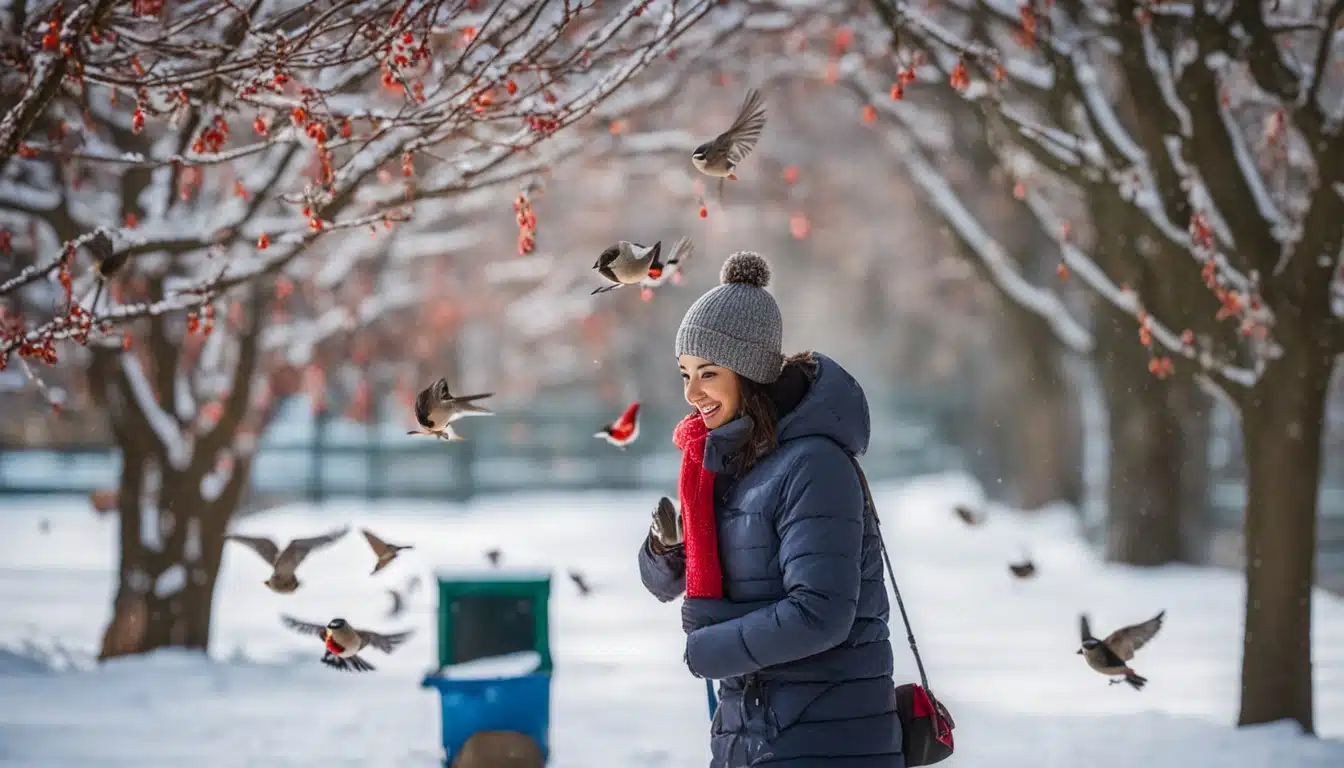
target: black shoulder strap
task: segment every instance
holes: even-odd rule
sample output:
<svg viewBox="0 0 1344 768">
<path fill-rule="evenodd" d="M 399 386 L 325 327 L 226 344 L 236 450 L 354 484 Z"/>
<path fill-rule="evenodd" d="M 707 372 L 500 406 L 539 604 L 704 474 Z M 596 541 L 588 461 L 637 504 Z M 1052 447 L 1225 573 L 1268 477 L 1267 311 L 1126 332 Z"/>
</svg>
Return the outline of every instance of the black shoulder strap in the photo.
<svg viewBox="0 0 1344 768">
<path fill-rule="evenodd" d="M 901 597 L 888 551 L 880 529 L 880 521 L 866 476 L 856 457 L 851 457 L 860 481 L 867 510 L 872 514 L 878 525 L 877 532 L 887 576 L 892 588 L 907 634 L 907 638 L 920 676 L 921 684 L 926 690 L 930 690 L 927 678 L 908 616 Z"/>
</svg>

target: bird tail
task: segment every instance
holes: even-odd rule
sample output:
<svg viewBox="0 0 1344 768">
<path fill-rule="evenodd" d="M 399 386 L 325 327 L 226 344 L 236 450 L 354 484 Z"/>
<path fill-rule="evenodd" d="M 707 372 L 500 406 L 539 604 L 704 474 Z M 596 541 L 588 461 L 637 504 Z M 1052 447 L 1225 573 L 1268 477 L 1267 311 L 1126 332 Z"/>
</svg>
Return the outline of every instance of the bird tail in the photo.
<svg viewBox="0 0 1344 768">
<path fill-rule="evenodd" d="M 1124 680 L 1127 683 L 1137 691 L 1141 691 L 1148 681 L 1145 677 L 1139 675 L 1131 670 L 1126 673 Z"/>
<path fill-rule="evenodd" d="M 687 259 L 693 250 L 693 244 L 689 237 L 683 236 L 677 240 L 672 249 L 671 254 L 664 266 L 680 265 L 683 261 Z"/>
</svg>

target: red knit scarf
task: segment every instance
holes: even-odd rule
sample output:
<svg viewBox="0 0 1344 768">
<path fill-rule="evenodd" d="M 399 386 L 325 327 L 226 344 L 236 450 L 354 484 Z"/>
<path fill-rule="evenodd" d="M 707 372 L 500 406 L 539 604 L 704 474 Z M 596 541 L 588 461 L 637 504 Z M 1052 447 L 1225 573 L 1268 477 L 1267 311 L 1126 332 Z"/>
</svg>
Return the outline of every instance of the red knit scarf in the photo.
<svg viewBox="0 0 1344 768">
<path fill-rule="evenodd" d="M 674 443 L 683 453 L 679 482 L 679 492 L 686 559 L 686 597 L 691 598 L 723 598 L 722 574 L 718 552 L 716 520 L 714 509 L 714 473 L 704 467 L 703 461 L 708 429 L 699 413 L 692 413 L 682 420 L 674 430 Z"/>
</svg>

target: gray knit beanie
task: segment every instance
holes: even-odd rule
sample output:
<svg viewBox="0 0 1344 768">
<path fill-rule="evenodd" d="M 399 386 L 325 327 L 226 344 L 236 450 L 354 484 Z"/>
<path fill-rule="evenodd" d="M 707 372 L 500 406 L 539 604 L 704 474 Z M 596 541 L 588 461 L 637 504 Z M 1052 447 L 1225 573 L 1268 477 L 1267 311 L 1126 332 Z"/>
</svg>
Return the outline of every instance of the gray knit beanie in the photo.
<svg viewBox="0 0 1344 768">
<path fill-rule="evenodd" d="M 675 344 L 677 356 L 688 354 L 706 359 L 739 375 L 762 384 L 772 383 L 777 379 L 783 366 L 782 343 L 782 317 L 776 300 L 765 290 L 770 278 L 770 267 L 762 256 L 749 250 L 731 254 L 722 267 L 719 286 L 711 289 L 694 302 L 685 315 L 677 332 Z"/>
</svg>

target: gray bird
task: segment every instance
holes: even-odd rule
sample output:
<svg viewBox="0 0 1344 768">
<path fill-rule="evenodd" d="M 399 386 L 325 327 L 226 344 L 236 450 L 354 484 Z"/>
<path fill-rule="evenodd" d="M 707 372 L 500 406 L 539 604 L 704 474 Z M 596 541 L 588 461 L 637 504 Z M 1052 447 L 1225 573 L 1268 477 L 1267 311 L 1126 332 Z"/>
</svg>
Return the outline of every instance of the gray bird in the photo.
<svg viewBox="0 0 1344 768">
<path fill-rule="evenodd" d="M 1076 652 L 1084 657 L 1089 666 L 1097 672 L 1115 678 L 1109 681 L 1111 685 L 1123 682 L 1127 683 L 1137 690 L 1141 690 L 1148 681 L 1133 670 L 1127 664 L 1139 649 L 1152 640 L 1162 626 L 1165 610 L 1143 623 L 1120 628 L 1101 641 L 1092 636 L 1087 615 L 1080 614 L 1081 648 Z"/>
<path fill-rule="evenodd" d="M 413 545 L 398 545 L 385 542 L 367 529 L 361 528 L 361 532 L 369 544 L 377 559 L 376 563 L 370 575 L 375 574 L 391 563 L 401 551 L 412 549 Z"/>
<path fill-rule="evenodd" d="M 660 240 L 650 247 L 623 240 L 603 250 L 591 268 L 610 284 L 593 290 L 590 295 L 594 295 L 616 289 L 624 285 L 637 285 L 654 275 L 662 275 L 667 265 L 661 259 L 662 245 Z"/>
<path fill-rule="evenodd" d="M 281 594 L 288 594 L 296 591 L 302 582 L 295 576 L 295 571 L 302 561 L 314 550 L 328 546 L 343 537 L 349 531 L 348 526 L 317 537 L 294 539 L 281 551 L 272 539 L 261 537 L 253 537 L 231 534 L 224 536 L 225 540 L 232 540 L 248 546 L 273 568 L 273 572 L 263 583 L 274 592 Z"/>
<path fill-rule="evenodd" d="M 419 429 L 408 431 L 409 435 L 424 435 L 437 437 L 452 442 L 465 440 L 450 427 L 452 423 L 466 416 L 475 415 L 494 415 L 493 411 L 474 404 L 474 401 L 493 396 L 493 392 L 457 397 L 451 394 L 446 378 L 441 378 L 420 392 L 415 403 L 415 414 Z"/>
<path fill-rule="evenodd" d="M 972 526 L 977 526 L 985 522 L 986 514 L 976 512 L 963 505 L 955 505 L 953 508 L 954 513 L 966 524 Z"/>
<path fill-rule="evenodd" d="M 394 618 L 398 616 L 404 611 L 407 600 L 418 588 L 420 584 L 420 578 L 418 575 L 411 577 L 404 589 L 400 590 L 393 588 L 387 588 L 386 590 L 392 600 L 392 604 L 386 616 L 388 618 Z"/>
<path fill-rule="evenodd" d="M 682 526 L 682 520 L 673 503 L 668 497 L 661 497 L 655 509 L 650 527 L 650 542 L 657 550 L 664 551 L 681 544 L 683 539 Z"/>
<path fill-rule="evenodd" d="M 116 276 L 129 261 L 129 253 L 125 251 L 117 252 L 114 248 L 112 241 L 105 233 L 99 232 L 85 244 L 93 254 L 95 262 L 95 271 L 98 277 L 98 282 L 92 298 L 89 303 L 89 311 L 96 311 L 97 305 L 107 281 Z"/>
<path fill-rule="evenodd" d="M 492 567 L 499 567 L 499 564 L 502 554 L 501 550 L 497 548 L 491 548 L 485 552 L 485 555 L 489 561 Z"/>
<path fill-rule="evenodd" d="M 764 102 L 759 90 L 752 88 L 747 91 L 742 105 L 732 125 L 712 140 L 698 146 L 693 152 L 691 159 L 695 169 L 706 175 L 721 179 L 736 179 L 735 169 L 754 148 L 759 139 L 766 121 Z"/>
<path fill-rule="evenodd" d="M 638 282 L 642 287 L 655 288 L 660 287 L 670 281 L 679 280 L 678 275 L 682 273 L 686 263 L 694 253 L 694 246 L 689 237 L 682 237 L 675 242 L 672 249 L 671 255 L 659 269 L 650 268 L 645 277 Z"/>
<path fill-rule="evenodd" d="M 372 671 L 375 667 L 357 654 L 361 651 L 370 647 L 389 654 L 413 633 L 409 631 L 388 635 L 354 628 L 341 618 L 334 618 L 325 626 L 304 622 L 287 615 L 282 615 L 282 622 L 289 628 L 301 633 L 318 637 L 324 641 L 325 649 L 321 662 L 339 670 Z"/>
<path fill-rule="evenodd" d="M 1028 558 L 1019 563 L 1009 563 L 1008 568 L 1014 577 L 1025 580 L 1031 578 L 1035 575 L 1037 569 L 1033 561 Z"/>
<path fill-rule="evenodd" d="M 571 568 L 568 572 L 569 579 L 575 584 L 581 596 L 588 596 L 592 591 L 592 587 L 588 583 L 585 576 L 580 572 Z"/>
</svg>

